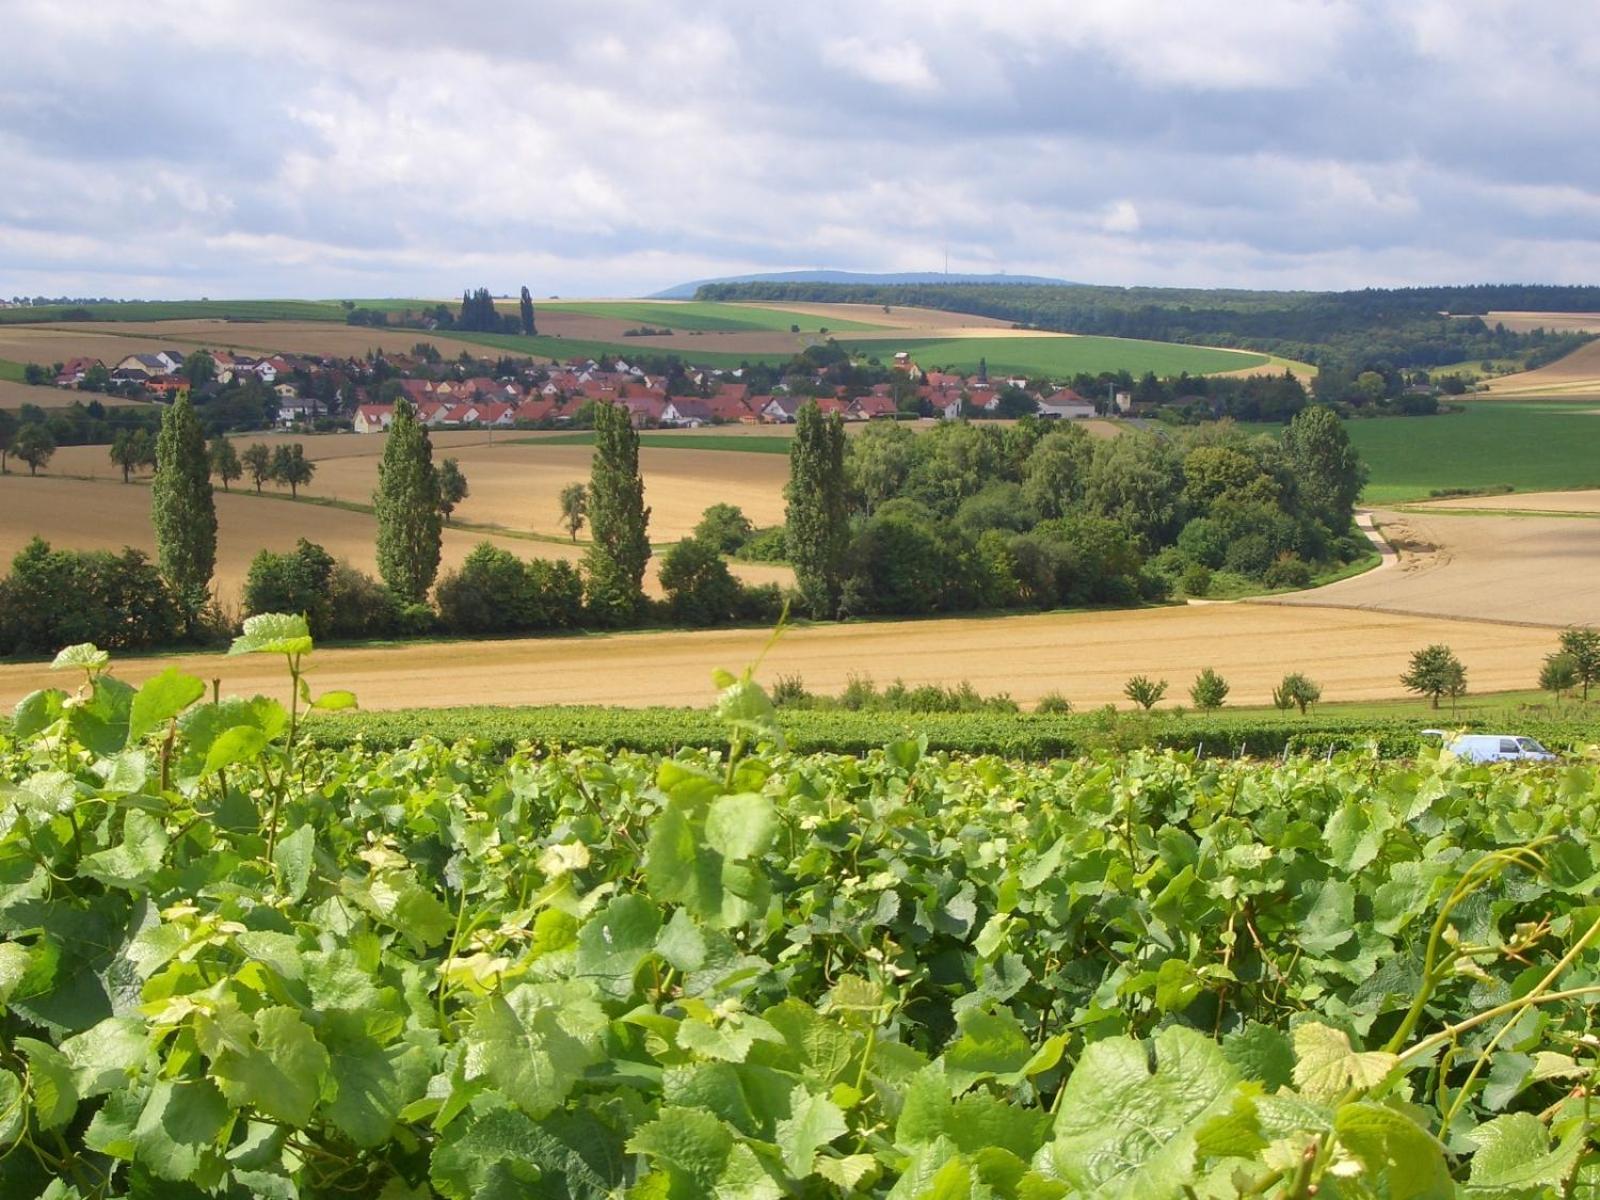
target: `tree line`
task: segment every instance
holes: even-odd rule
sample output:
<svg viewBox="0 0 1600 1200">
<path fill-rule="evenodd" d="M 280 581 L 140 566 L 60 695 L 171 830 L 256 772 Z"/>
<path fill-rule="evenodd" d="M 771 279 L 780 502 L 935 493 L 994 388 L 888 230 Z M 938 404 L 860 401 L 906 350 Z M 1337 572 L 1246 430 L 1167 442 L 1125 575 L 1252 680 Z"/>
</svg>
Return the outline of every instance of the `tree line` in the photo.
<svg viewBox="0 0 1600 1200">
<path fill-rule="evenodd" d="M 850 303 L 896 307 L 915 306 L 996 318 L 1053 331 L 1205 344 L 1262 351 L 1324 366 L 1366 367 L 1380 361 L 1399 367 L 1426 367 L 1518 355 L 1554 343 L 1573 349 L 1593 336 L 1539 331 L 1523 334 L 1487 324 L 1481 315 L 1493 311 L 1600 311 L 1600 288 L 1518 285 L 1303 292 L 1002 284 L 847 285 L 787 282 L 704 284 L 696 293 L 697 300 Z"/>
</svg>

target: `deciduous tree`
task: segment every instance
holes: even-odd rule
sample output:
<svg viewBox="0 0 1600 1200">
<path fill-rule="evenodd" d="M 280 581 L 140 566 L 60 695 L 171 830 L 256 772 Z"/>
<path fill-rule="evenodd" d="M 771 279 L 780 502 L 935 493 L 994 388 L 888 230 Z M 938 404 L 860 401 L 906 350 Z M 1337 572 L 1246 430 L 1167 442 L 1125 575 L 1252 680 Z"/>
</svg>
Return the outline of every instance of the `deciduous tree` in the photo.
<svg viewBox="0 0 1600 1200">
<path fill-rule="evenodd" d="M 1167 680 L 1154 681 L 1143 675 L 1136 675 L 1128 680 L 1124 687 L 1124 695 L 1143 710 L 1148 711 L 1165 696 L 1168 686 Z"/>
<path fill-rule="evenodd" d="M 565 485 L 560 494 L 561 524 L 568 530 L 571 540 L 575 543 L 577 533 L 587 519 L 589 490 L 586 484 L 575 482 Z"/>
<path fill-rule="evenodd" d="M 457 505 L 468 496 L 468 482 L 456 459 L 447 457 L 441 464 L 439 470 L 439 483 L 441 506 L 441 512 L 446 523 Z"/>
<path fill-rule="evenodd" d="M 433 466 L 431 440 L 408 398 L 401 396 L 396 402 L 379 471 L 379 483 L 373 497 L 378 526 L 377 558 L 380 574 L 390 589 L 406 603 L 422 603 L 437 574 L 442 544 L 442 520 L 438 474 Z"/>
<path fill-rule="evenodd" d="M 1579 674 L 1576 660 L 1568 653 L 1558 651 L 1552 653 L 1545 658 L 1538 679 L 1538 685 L 1542 690 L 1551 691 L 1558 705 L 1563 694 L 1568 693 L 1579 684 Z"/>
<path fill-rule="evenodd" d="M 1197 708 L 1204 710 L 1214 710 L 1222 707 L 1230 690 L 1229 683 L 1210 666 L 1199 673 L 1190 689 L 1190 697 Z"/>
<path fill-rule="evenodd" d="M 297 497 L 298 486 L 309 484 L 315 473 L 316 463 L 306 458 L 301 442 L 290 445 L 280 445 L 274 449 L 271 464 L 271 477 L 274 481 L 291 487 L 291 497 Z"/>
<path fill-rule="evenodd" d="M 259 495 L 264 483 L 272 478 L 272 455 L 268 447 L 261 443 L 252 443 L 244 452 L 241 459 L 244 468 L 249 474 Z"/>
<path fill-rule="evenodd" d="M 1590 686 L 1600 682 L 1600 632 L 1590 626 L 1568 628 L 1559 635 L 1559 650 L 1572 658 L 1583 700 L 1587 700 Z"/>
<path fill-rule="evenodd" d="M 18 430 L 12 442 L 11 453 L 28 465 L 31 477 L 40 467 L 46 465 L 55 452 L 56 444 L 53 436 L 45 425 L 30 421 Z"/>
<path fill-rule="evenodd" d="M 1337 415 L 1327 407 L 1313 406 L 1296 414 L 1283 438 L 1285 455 L 1294 477 L 1303 509 L 1331 529 L 1341 531 L 1349 527 L 1355 503 L 1367 479 L 1367 472 Z"/>
<path fill-rule="evenodd" d="M 1433 708 L 1438 708 L 1440 697 L 1448 695 L 1454 698 L 1464 694 L 1466 687 L 1466 669 L 1460 660 L 1446 644 L 1432 644 L 1413 653 L 1408 670 L 1400 676 L 1400 681 L 1407 690 L 1429 697 Z"/>
<path fill-rule="evenodd" d="M 225 436 L 219 435 L 212 439 L 208 451 L 208 457 L 211 473 L 222 481 L 225 491 L 230 490 L 229 482 L 242 478 L 243 467 L 238 453 L 232 442 Z"/>
</svg>

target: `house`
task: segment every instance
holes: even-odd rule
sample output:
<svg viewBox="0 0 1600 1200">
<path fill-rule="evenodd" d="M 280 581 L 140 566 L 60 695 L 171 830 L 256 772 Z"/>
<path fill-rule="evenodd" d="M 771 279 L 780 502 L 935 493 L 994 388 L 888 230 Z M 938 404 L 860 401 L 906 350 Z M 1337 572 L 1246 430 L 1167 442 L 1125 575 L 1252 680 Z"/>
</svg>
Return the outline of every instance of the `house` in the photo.
<svg viewBox="0 0 1600 1200">
<path fill-rule="evenodd" d="M 118 362 L 114 370 L 126 373 L 124 377 L 132 376 L 141 379 L 147 379 L 172 373 L 182 364 L 181 358 L 174 362 L 169 359 L 165 352 L 130 354 Z"/>
<path fill-rule="evenodd" d="M 674 397 L 666 401 L 662 411 L 661 420 L 662 424 L 693 428 L 712 423 L 716 419 L 715 414 L 708 402 L 697 398 Z"/>
<path fill-rule="evenodd" d="M 636 428 L 661 423 L 666 406 L 666 401 L 660 397 L 643 395 L 634 396 L 630 395 L 614 401 L 629 411 L 631 424 Z"/>
<path fill-rule="evenodd" d="M 853 413 L 851 401 L 842 397 L 834 397 L 819 397 L 816 401 L 820 413 L 825 416 L 832 415 L 838 415 L 842 418 L 849 418 Z"/>
<path fill-rule="evenodd" d="M 514 410 L 514 420 L 518 422 L 538 422 L 564 420 L 570 420 L 570 415 L 564 413 L 559 400 L 543 396 L 527 400 Z"/>
<path fill-rule="evenodd" d="M 1065 388 L 1041 399 L 1038 403 L 1039 416 L 1046 419 L 1067 419 L 1072 420 L 1093 418 L 1096 414 L 1095 406 L 1070 388 Z"/>
<path fill-rule="evenodd" d="M 758 411 L 762 421 L 768 423 L 793 423 L 800 407 L 807 397 L 786 395 L 773 397 Z"/>
<path fill-rule="evenodd" d="M 897 415 L 898 409 L 892 398 L 878 395 L 869 395 L 856 398 L 850 403 L 848 415 L 854 420 L 892 419 Z"/>
<path fill-rule="evenodd" d="M 172 375 L 163 375 L 158 377 L 146 379 L 143 384 L 144 390 L 157 397 L 170 400 L 182 393 L 188 392 L 189 384 L 188 380 L 180 376 Z"/>
<path fill-rule="evenodd" d="M 321 406 L 314 398 L 301 398 L 291 392 L 288 398 L 280 400 L 277 416 L 277 424 L 281 427 L 288 427 L 313 419 L 319 414 Z"/>
<path fill-rule="evenodd" d="M 80 385 L 89 371 L 95 368 L 103 368 L 104 364 L 98 358 L 74 357 L 67 361 L 55 378 L 54 382 L 57 387 L 76 387 Z"/>
<path fill-rule="evenodd" d="M 757 414 L 749 405 L 743 395 L 737 396 L 725 394 L 719 392 L 703 402 L 711 413 L 714 421 L 725 423 L 754 423 L 757 419 Z"/>
<path fill-rule="evenodd" d="M 382 404 L 367 404 L 358 407 L 353 417 L 352 426 L 355 433 L 374 433 L 387 431 L 393 419 L 393 406 Z"/>
</svg>

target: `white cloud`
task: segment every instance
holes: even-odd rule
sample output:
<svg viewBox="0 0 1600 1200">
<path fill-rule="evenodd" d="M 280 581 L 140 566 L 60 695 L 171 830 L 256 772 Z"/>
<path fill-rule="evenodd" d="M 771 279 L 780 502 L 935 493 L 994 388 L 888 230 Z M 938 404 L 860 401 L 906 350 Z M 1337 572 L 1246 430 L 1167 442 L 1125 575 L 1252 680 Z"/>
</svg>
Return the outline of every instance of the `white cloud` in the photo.
<svg viewBox="0 0 1600 1200">
<path fill-rule="evenodd" d="M 830 39 L 822 45 L 822 61 L 873 83 L 913 92 L 930 92 L 937 82 L 921 49 L 915 44 L 889 38 L 881 42 L 872 41 L 856 36 Z"/>
<path fill-rule="evenodd" d="M 1139 231 L 1141 224 L 1139 210 L 1130 200 L 1117 200 L 1106 209 L 1101 221 L 1101 227 L 1106 233 L 1121 234 L 1131 234 Z"/>
</svg>

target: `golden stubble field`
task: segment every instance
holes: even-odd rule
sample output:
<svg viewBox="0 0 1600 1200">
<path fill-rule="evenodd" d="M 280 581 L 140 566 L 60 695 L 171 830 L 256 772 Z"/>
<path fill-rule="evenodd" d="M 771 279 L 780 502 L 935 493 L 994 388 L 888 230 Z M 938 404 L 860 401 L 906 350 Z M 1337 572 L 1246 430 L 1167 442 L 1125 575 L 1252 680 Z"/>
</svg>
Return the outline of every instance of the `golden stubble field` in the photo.
<svg viewBox="0 0 1600 1200">
<path fill-rule="evenodd" d="M 1535 370 L 1498 377 L 1488 382 L 1488 393 L 1495 399 L 1559 399 L 1600 400 L 1600 340 L 1586 344 L 1552 364 Z"/>
<path fill-rule="evenodd" d="M 1571 624 L 1600 624 L 1600 492 L 1578 492 L 1471 498 L 1409 507 L 1404 511 L 1381 511 L 1374 514 L 1383 533 L 1399 553 L 1395 568 L 1365 574 L 1311 591 L 1272 599 L 1270 603 L 1298 606 L 1341 606 L 1379 611 L 1535 625 L 1558 628 Z"/>
<path fill-rule="evenodd" d="M 1007 692 L 1024 704 L 1057 689 L 1081 708 L 1113 703 L 1126 707 L 1121 686 L 1135 672 L 1169 680 L 1177 700 L 1198 671 L 1210 665 L 1231 681 L 1230 704 L 1264 704 L 1284 672 L 1304 670 L 1322 684 L 1326 701 L 1402 696 L 1398 679 L 1412 650 L 1433 641 L 1447 641 L 1467 664 L 1474 692 L 1527 687 L 1552 639 L 1546 630 L 1332 609 L 1301 609 L 1251 604 L 1218 604 L 1136 611 L 804 626 L 787 632 L 765 658 L 759 677 L 769 685 L 779 674 L 798 674 L 812 690 L 838 693 L 853 674 L 913 684 L 969 680 L 983 693 Z M 736 669 L 758 658 L 769 637 L 765 631 L 742 629 L 444 643 L 402 647 L 322 650 L 313 655 L 314 687 L 350 687 L 368 709 L 467 704 L 587 703 L 705 705 L 714 698 L 709 672 L 718 666 Z M 135 683 L 173 664 L 206 679 L 221 678 L 223 693 L 286 695 L 280 663 L 207 654 L 129 659 L 117 673 Z M 32 689 L 62 683 L 40 664 L 0 665 L 0 706 L 8 706 Z"/>
</svg>

